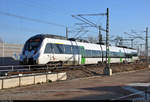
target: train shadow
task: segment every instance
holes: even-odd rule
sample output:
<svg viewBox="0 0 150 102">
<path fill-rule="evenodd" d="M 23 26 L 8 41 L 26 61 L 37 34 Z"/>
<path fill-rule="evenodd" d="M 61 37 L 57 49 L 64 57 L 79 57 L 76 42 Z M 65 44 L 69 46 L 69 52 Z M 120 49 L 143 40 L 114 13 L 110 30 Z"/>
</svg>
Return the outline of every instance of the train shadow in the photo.
<svg viewBox="0 0 150 102">
<path fill-rule="evenodd" d="M 18 65 L 19 64 L 19 60 L 16 60 L 12 57 L 0 57 L 0 66 L 11 65 Z"/>
</svg>

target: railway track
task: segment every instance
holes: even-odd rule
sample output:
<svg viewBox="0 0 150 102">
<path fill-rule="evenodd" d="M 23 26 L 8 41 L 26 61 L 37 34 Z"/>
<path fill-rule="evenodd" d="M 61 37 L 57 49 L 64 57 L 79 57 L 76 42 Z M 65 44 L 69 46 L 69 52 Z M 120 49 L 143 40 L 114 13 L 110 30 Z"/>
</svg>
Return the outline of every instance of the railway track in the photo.
<svg viewBox="0 0 150 102">
<path fill-rule="evenodd" d="M 105 64 L 101 64 L 97 65 L 98 64 L 93 64 L 91 65 L 81 65 L 71 66 L 67 66 L 51 65 L 14 65 L 4 66 L 0 66 L 0 76 L 9 76 L 21 74 L 26 74 L 39 73 L 43 73 L 54 72 L 58 72 L 72 70 L 79 70 L 85 68 L 100 67 L 105 67 Z M 136 63 L 130 63 L 126 64 L 120 63 L 112 63 L 111 66 L 128 66 L 129 64 L 136 65 Z"/>
<path fill-rule="evenodd" d="M 65 71 L 69 70 L 80 69 L 88 67 L 103 66 L 105 65 L 78 65 L 74 66 L 76 65 L 72 66 L 61 66 L 57 65 L 59 66 L 55 65 L 10 65 L 8 66 L 0 66 L 0 76 L 8 76 L 20 74 L 26 74 L 39 73 L 54 72 L 58 72 Z"/>
</svg>

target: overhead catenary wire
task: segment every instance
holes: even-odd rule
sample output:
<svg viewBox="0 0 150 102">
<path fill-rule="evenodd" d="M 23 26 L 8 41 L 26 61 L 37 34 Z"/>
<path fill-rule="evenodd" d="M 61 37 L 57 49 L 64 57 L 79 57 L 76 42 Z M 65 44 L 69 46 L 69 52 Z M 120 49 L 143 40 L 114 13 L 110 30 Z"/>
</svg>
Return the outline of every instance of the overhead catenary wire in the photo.
<svg viewBox="0 0 150 102">
<path fill-rule="evenodd" d="M 30 0 L 31 1 L 25 0 L 21 1 L 21 3 L 24 3 L 22 4 L 29 7 L 38 8 L 48 14 L 53 14 L 50 12 L 54 12 L 52 10 L 54 9 L 50 9 L 50 6 L 43 5 L 42 7 L 41 3 L 37 3 L 37 2 L 38 1 L 34 2 Z M 45 8 L 45 9 L 44 10 L 44 8 Z"/>
<path fill-rule="evenodd" d="M 29 34 L 30 32 L 33 33 L 42 32 L 38 29 L 35 29 L 27 27 L 23 27 L 21 30 L 22 31 L 28 31 Z M 20 31 L 20 29 L 21 28 L 17 26 L 13 26 L 9 24 L 3 24 L 3 27 L 8 28 L 10 27 L 16 30 Z"/>
<path fill-rule="evenodd" d="M 101 13 L 97 14 L 84 14 L 72 15 L 72 17 L 83 22 L 85 22 L 83 23 L 87 25 L 85 27 L 82 22 L 81 27 L 84 27 L 82 28 L 87 27 L 91 27 L 98 28 L 99 30 L 106 31 L 106 30 L 101 27 L 99 28 L 99 26 L 95 23 L 94 23 L 86 18 L 82 16 L 93 16 L 97 15 L 95 16 L 102 15 L 106 15 L 106 13 Z M 79 33 L 81 32 L 78 32 L 75 36 L 79 35 Z M 80 36 L 77 37 L 79 38 Z M 80 24 L 79 23 L 79 25 L 80 25 Z M 88 25 L 90 26 L 87 26 Z M 86 33 L 87 33 L 87 32 L 86 31 Z"/>
<path fill-rule="evenodd" d="M 90 25 L 92 27 L 97 27 L 95 25 L 93 26 L 94 25 L 90 23 L 85 21 L 78 17 L 74 15 L 71 16 L 74 17 L 74 18 L 79 20 L 85 23 Z"/>
<path fill-rule="evenodd" d="M 51 22 L 46 21 L 33 18 L 31 18 L 27 17 L 14 14 L 6 12 L 0 11 L 0 15 L 3 15 L 12 17 L 16 17 L 17 18 L 26 20 L 35 22 L 47 24 L 51 25 L 65 28 L 67 26 L 59 24 L 58 24 Z"/>
<path fill-rule="evenodd" d="M 89 23 L 95 26 L 96 27 L 98 26 L 94 23 L 85 18 L 81 16 L 80 17 Z"/>
</svg>

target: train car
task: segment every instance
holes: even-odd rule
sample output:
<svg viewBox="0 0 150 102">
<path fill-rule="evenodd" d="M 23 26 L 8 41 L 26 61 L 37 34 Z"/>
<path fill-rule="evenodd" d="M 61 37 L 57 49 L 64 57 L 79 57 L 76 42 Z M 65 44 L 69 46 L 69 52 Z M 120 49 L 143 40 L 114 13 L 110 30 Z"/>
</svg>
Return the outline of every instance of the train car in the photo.
<svg viewBox="0 0 150 102">
<path fill-rule="evenodd" d="M 73 39 L 66 39 L 65 37 L 53 35 L 43 34 L 38 34 L 40 35 L 36 35 L 30 38 L 26 41 L 20 57 L 20 63 L 23 64 L 52 64 L 59 63 L 65 65 L 71 65 L 90 64 L 94 64 L 105 63 L 106 61 L 106 47 L 105 45 L 90 43 L 84 41 L 80 41 Z M 134 49 L 122 47 L 109 46 L 109 55 L 108 59 L 109 63 L 115 63 L 132 62 L 138 60 L 137 51 Z"/>
</svg>

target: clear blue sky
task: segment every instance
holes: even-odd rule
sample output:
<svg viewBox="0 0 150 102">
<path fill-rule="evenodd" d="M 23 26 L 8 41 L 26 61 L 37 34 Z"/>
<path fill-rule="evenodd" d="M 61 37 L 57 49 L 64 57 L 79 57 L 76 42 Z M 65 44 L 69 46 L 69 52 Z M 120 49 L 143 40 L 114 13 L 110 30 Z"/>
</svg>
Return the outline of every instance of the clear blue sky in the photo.
<svg viewBox="0 0 150 102">
<path fill-rule="evenodd" d="M 136 30 L 138 32 L 145 30 L 146 27 L 149 27 L 150 21 L 150 0 L 0 0 L 0 11 L 3 12 L 11 13 L 19 16 L 23 16 L 50 22 L 67 26 L 74 26 L 74 23 L 78 23 L 80 22 L 70 16 L 73 14 L 102 13 L 106 13 L 106 8 L 109 8 L 110 12 L 110 35 L 117 36 L 117 35 L 124 36 L 123 32 L 128 32 L 132 29 Z M 52 25 L 39 23 L 25 20 L 13 17 L 2 15 L 0 12 L 0 37 L 4 39 L 6 41 L 4 42 L 13 43 L 18 43 L 23 44 L 28 38 L 32 36 L 40 33 L 44 33 L 60 35 L 65 36 L 65 27 L 61 27 Z M 105 28 L 105 17 L 94 17 L 89 19 L 92 20 L 92 21 L 102 25 L 103 28 Z M 97 36 L 97 30 L 94 28 L 89 30 L 91 30 L 92 31 L 86 34 L 90 35 Z M 74 34 L 70 33 L 70 37 L 74 36 Z M 104 31 L 102 35 L 105 35 Z"/>
</svg>

